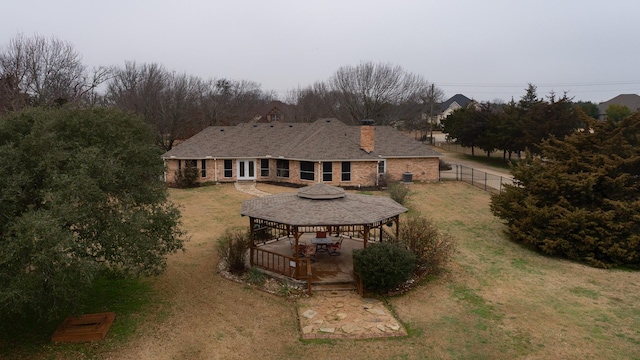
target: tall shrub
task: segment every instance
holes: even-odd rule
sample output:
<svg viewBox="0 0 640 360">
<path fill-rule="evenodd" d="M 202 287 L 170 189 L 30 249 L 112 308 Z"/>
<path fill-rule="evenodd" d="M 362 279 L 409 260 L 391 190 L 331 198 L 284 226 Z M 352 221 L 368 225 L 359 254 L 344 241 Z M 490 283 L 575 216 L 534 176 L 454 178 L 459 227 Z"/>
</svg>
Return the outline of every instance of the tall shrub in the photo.
<svg viewBox="0 0 640 360">
<path fill-rule="evenodd" d="M 402 205 L 405 205 L 410 195 L 410 192 L 407 186 L 397 182 L 389 184 L 389 192 L 391 199 Z"/>
<path fill-rule="evenodd" d="M 218 251 L 227 268 L 231 273 L 238 274 L 242 274 L 245 270 L 245 262 L 250 243 L 248 232 L 242 229 L 228 229 L 218 240 Z"/>
<path fill-rule="evenodd" d="M 415 257 L 412 253 L 395 243 L 376 243 L 370 245 L 363 249 L 358 249 L 353 251 L 354 269 L 362 279 L 365 288 L 376 293 L 384 293 L 397 288 L 411 277 L 415 268 Z"/>
<path fill-rule="evenodd" d="M 441 272 L 449 261 L 456 248 L 455 240 L 448 234 L 440 231 L 435 223 L 430 219 L 419 216 L 410 216 L 401 223 L 398 241 L 404 247 L 405 247 L 415 255 L 416 259 L 416 264 L 420 272 L 425 272 L 431 274 L 436 274 Z"/>
<path fill-rule="evenodd" d="M 186 188 L 193 187 L 197 186 L 197 181 L 199 174 L 199 169 L 188 162 L 185 168 L 177 170 L 175 173 L 175 186 L 179 188 Z"/>
</svg>

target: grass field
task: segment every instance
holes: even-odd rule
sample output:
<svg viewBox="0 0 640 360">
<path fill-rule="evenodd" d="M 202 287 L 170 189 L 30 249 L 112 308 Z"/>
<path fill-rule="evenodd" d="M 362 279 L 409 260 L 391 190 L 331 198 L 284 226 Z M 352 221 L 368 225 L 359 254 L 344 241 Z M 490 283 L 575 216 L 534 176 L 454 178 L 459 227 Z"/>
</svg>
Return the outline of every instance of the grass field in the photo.
<svg viewBox="0 0 640 360">
<path fill-rule="evenodd" d="M 445 182 L 430 184 L 412 184 L 411 209 L 432 218 L 458 241 L 458 249 L 446 275 L 425 282 L 406 294 L 388 299 L 389 305 L 408 329 L 409 337 L 388 339 L 300 341 L 295 301 L 279 297 L 223 279 L 216 272 L 218 259 L 214 240 L 229 226 L 247 226 L 249 220 L 239 216 L 241 201 L 251 197 L 235 190 L 231 184 L 184 190 L 170 189 L 171 199 L 182 206 L 185 227 L 191 236 L 186 252 L 171 256 L 168 272 L 150 281 L 154 300 L 142 313 L 129 314 L 117 321 L 137 319 L 138 323 L 124 340 L 100 344 L 73 346 L 46 345 L 34 353 L 23 354 L 27 358 L 70 358 L 89 357 L 119 359 L 464 359 L 640 359 L 640 273 L 620 270 L 603 270 L 540 255 L 507 240 L 503 225 L 489 211 L 489 194 L 464 183 Z M 296 191 L 294 189 L 260 185 L 260 189 L 270 192 Z"/>
</svg>

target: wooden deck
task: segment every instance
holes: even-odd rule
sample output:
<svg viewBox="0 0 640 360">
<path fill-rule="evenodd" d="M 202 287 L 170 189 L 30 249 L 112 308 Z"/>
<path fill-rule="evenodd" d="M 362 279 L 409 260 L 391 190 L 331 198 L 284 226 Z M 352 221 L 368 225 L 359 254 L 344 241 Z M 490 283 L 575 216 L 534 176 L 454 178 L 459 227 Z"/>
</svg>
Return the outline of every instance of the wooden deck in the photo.
<svg viewBox="0 0 640 360">
<path fill-rule="evenodd" d="M 352 253 L 354 249 L 363 249 L 363 241 L 360 239 L 349 239 L 348 237 L 343 240 L 339 256 L 331 256 L 325 251 L 320 251 L 315 254 L 315 260 L 311 265 L 312 273 L 311 282 L 316 285 L 354 282 L 353 273 L 353 260 Z M 290 244 L 287 238 L 281 239 L 269 242 L 263 245 L 258 245 L 256 248 L 283 255 L 293 257 Z M 311 244 L 311 235 L 303 235 L 300 240 L 301 243 Z"/>
</svg>

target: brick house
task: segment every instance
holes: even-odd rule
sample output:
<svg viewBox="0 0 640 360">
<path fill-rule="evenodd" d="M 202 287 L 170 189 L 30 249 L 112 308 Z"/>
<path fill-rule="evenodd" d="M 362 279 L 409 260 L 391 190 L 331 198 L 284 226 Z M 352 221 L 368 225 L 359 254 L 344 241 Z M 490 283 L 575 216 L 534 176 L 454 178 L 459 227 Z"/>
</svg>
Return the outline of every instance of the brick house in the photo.
<svg viewBox="0 0 640 360">
<path fill-rule="evenodd" d="M 286 122 L 291 116 L 292 110 L 292 106 L 284 103 L 280 101 L 272 101 L 267 104 L 259 108 L 252 122 L 257 123 Z"/>
<path fill-rule="evenodd" d="M 364 120 L 362 126 L 348 126 L 336 119 L 320 119 L 312 123 L 245 123 L 234 126 L 215 126 L 209 127 L 171 149 L 162 156 L 165 163 L 165 181 L 174 182 L 175 172 L 189 166 L 199 168 L 199 182 L 231 182 L 242 180 L 282 182 L 304 185 L 316 183 L 347 187 L 360 186 L 376 186 L 383 175 L 390 181 L 402 180 L 404 173 L 411 173 L 413 181 L 439 181 L 439 155 L 436 151 L 388 126 L 374 126 L 372 120 Z"/>
</svg>

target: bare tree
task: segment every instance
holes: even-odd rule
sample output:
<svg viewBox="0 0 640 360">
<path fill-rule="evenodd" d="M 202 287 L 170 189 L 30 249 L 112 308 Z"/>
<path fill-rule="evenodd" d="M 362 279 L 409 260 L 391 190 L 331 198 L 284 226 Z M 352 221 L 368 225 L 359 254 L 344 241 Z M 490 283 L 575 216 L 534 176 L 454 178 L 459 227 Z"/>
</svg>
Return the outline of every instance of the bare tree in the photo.
<svg viewBox="0 0 640 360">
<path fill-rule="evenodd" d="M 146 122 L 152 126 L 155 131 L 157 144 L 165 150 L 170 150 L 177 139 L 185 139 L 200 131 L 204 126 L 203 114 L 201 110 L 203 95 L 206 89 L 204 84 L 199 78 L 182 74 L 170 73 L 162 66 L 155 63 L 138 65 L 134 62 L 126 62 L 124 68 L 116 68 L 112 70 L 113 76 L 107 84 L 107 98 L 110 104 L 124 110 L 142 115 Z"/>
<path fill-rule="evenodd" d="M 40 106 L 60 105 L 66 103 L 73 103 L 82 104 L 97 85 L 105 79 L 106 72 L 99 70 L 94 71 L 94 75 L 91 79 L 87 74 L 80 55 L 71 44 L 53 37 L 48 38 L 37 35 L 30 38 L 18 33 L 0 52 L 0 76 L 5 79 L 11 79 L 16 83 L 20 93 L 28 94 L 31 105 Z"/>
<path fill-rule="evenodd" d="M 205 87 L 201 79 L 196 77 L 183 74 L 172 73 L 166 79 L 167 83 L 161 95 L 157 127 L 159 131 L 158 135 L 162 137 L 161 142 L 166 150 L 170 150 L 176 140 L 187 139 L 203 129 L 205 122 L 204 116 L 201 110 L 204 91 Z"/>
<path fill-rule="evenodd" d="M 21 109 L 27 106 L 29 102 L 29 96 L 21 90 L 18 85 L 18 81 L 16 76 L 9 74 L 0 76 L 0 114 Z"/>
<path fill-rule="evenodd" d="M 425 94 L 421 94 L 421 99 L 424 106 L 421 113 L 420 120 L 426 119 L 426 122 L 420 121 L 420 125 L 424 124 L 424 127 L 419 125 L 418 129 L 422 130 L 423 129 L 430 131 L 429 141 L 433 144 L 433 129 L 437 122 L 437 117 L 444 109 L 440 109 L 440 103 L 442 103 L 444 99 L 444 92 L 433 84 L 432 83 Z"/>
<path fill-rule="evenodd" d="M 208 125 L 230 125 L 250 121 L 254 116 L 258 115 L 258 109 L 275 98 L 274 94 L 264 93 L 261 89 L 260 85 L 254 82 L 245 80 L 236 81 L 229 79 L 222 78 L 212 80 L 208 82 L 203 107 Z"/>
<path fill-rule="evenodd" d="M 295 112 L 293 116 L 295 122 L 311 122 L 320 118 L 333 117 L 336 113 L 335 109 L 337 104 L 331 101 L 337 97 L 332 96 L 325 82 L 318 82 L 308 87 L 295 89 L 288 92 L 286 100 L 287 103 L 295 105 Z"/>
<path fill-rule="evenodd" d="M 421 95 L 428 92 L 429 84 L 422 76 L 407 72 L 401 67 L 388 64 L 377 64 L 367 62 L 354 66 L 343 66 L 326 82 L 332 96 L 335 96 L 336 104 L 333 111 L 337 117 L 349 122 L 358 122 L 363 119 L 373 119 L 384 124 L 414 116 L 421 106 Z"/>
<path fill-rule="evenodd" d="M 107 85 L 107 100 L 112 105 L 139 114 L 155 129 L 158 146 L 169 151 L 177 140 L 186 139 L 210 125 L 229 125 L 251 120 L 256 114 L 256 109 L 272 99 L 272 95 L 262 92 L 259 85 L 253 82 L 223 79 L 204 81 L 200 78 L 168 71 L 162 66 L 155 63 L 138 65 L 134 62 L 126 62 L 124 68 L 112 68 L 112 76 Z"/>
</svg>

